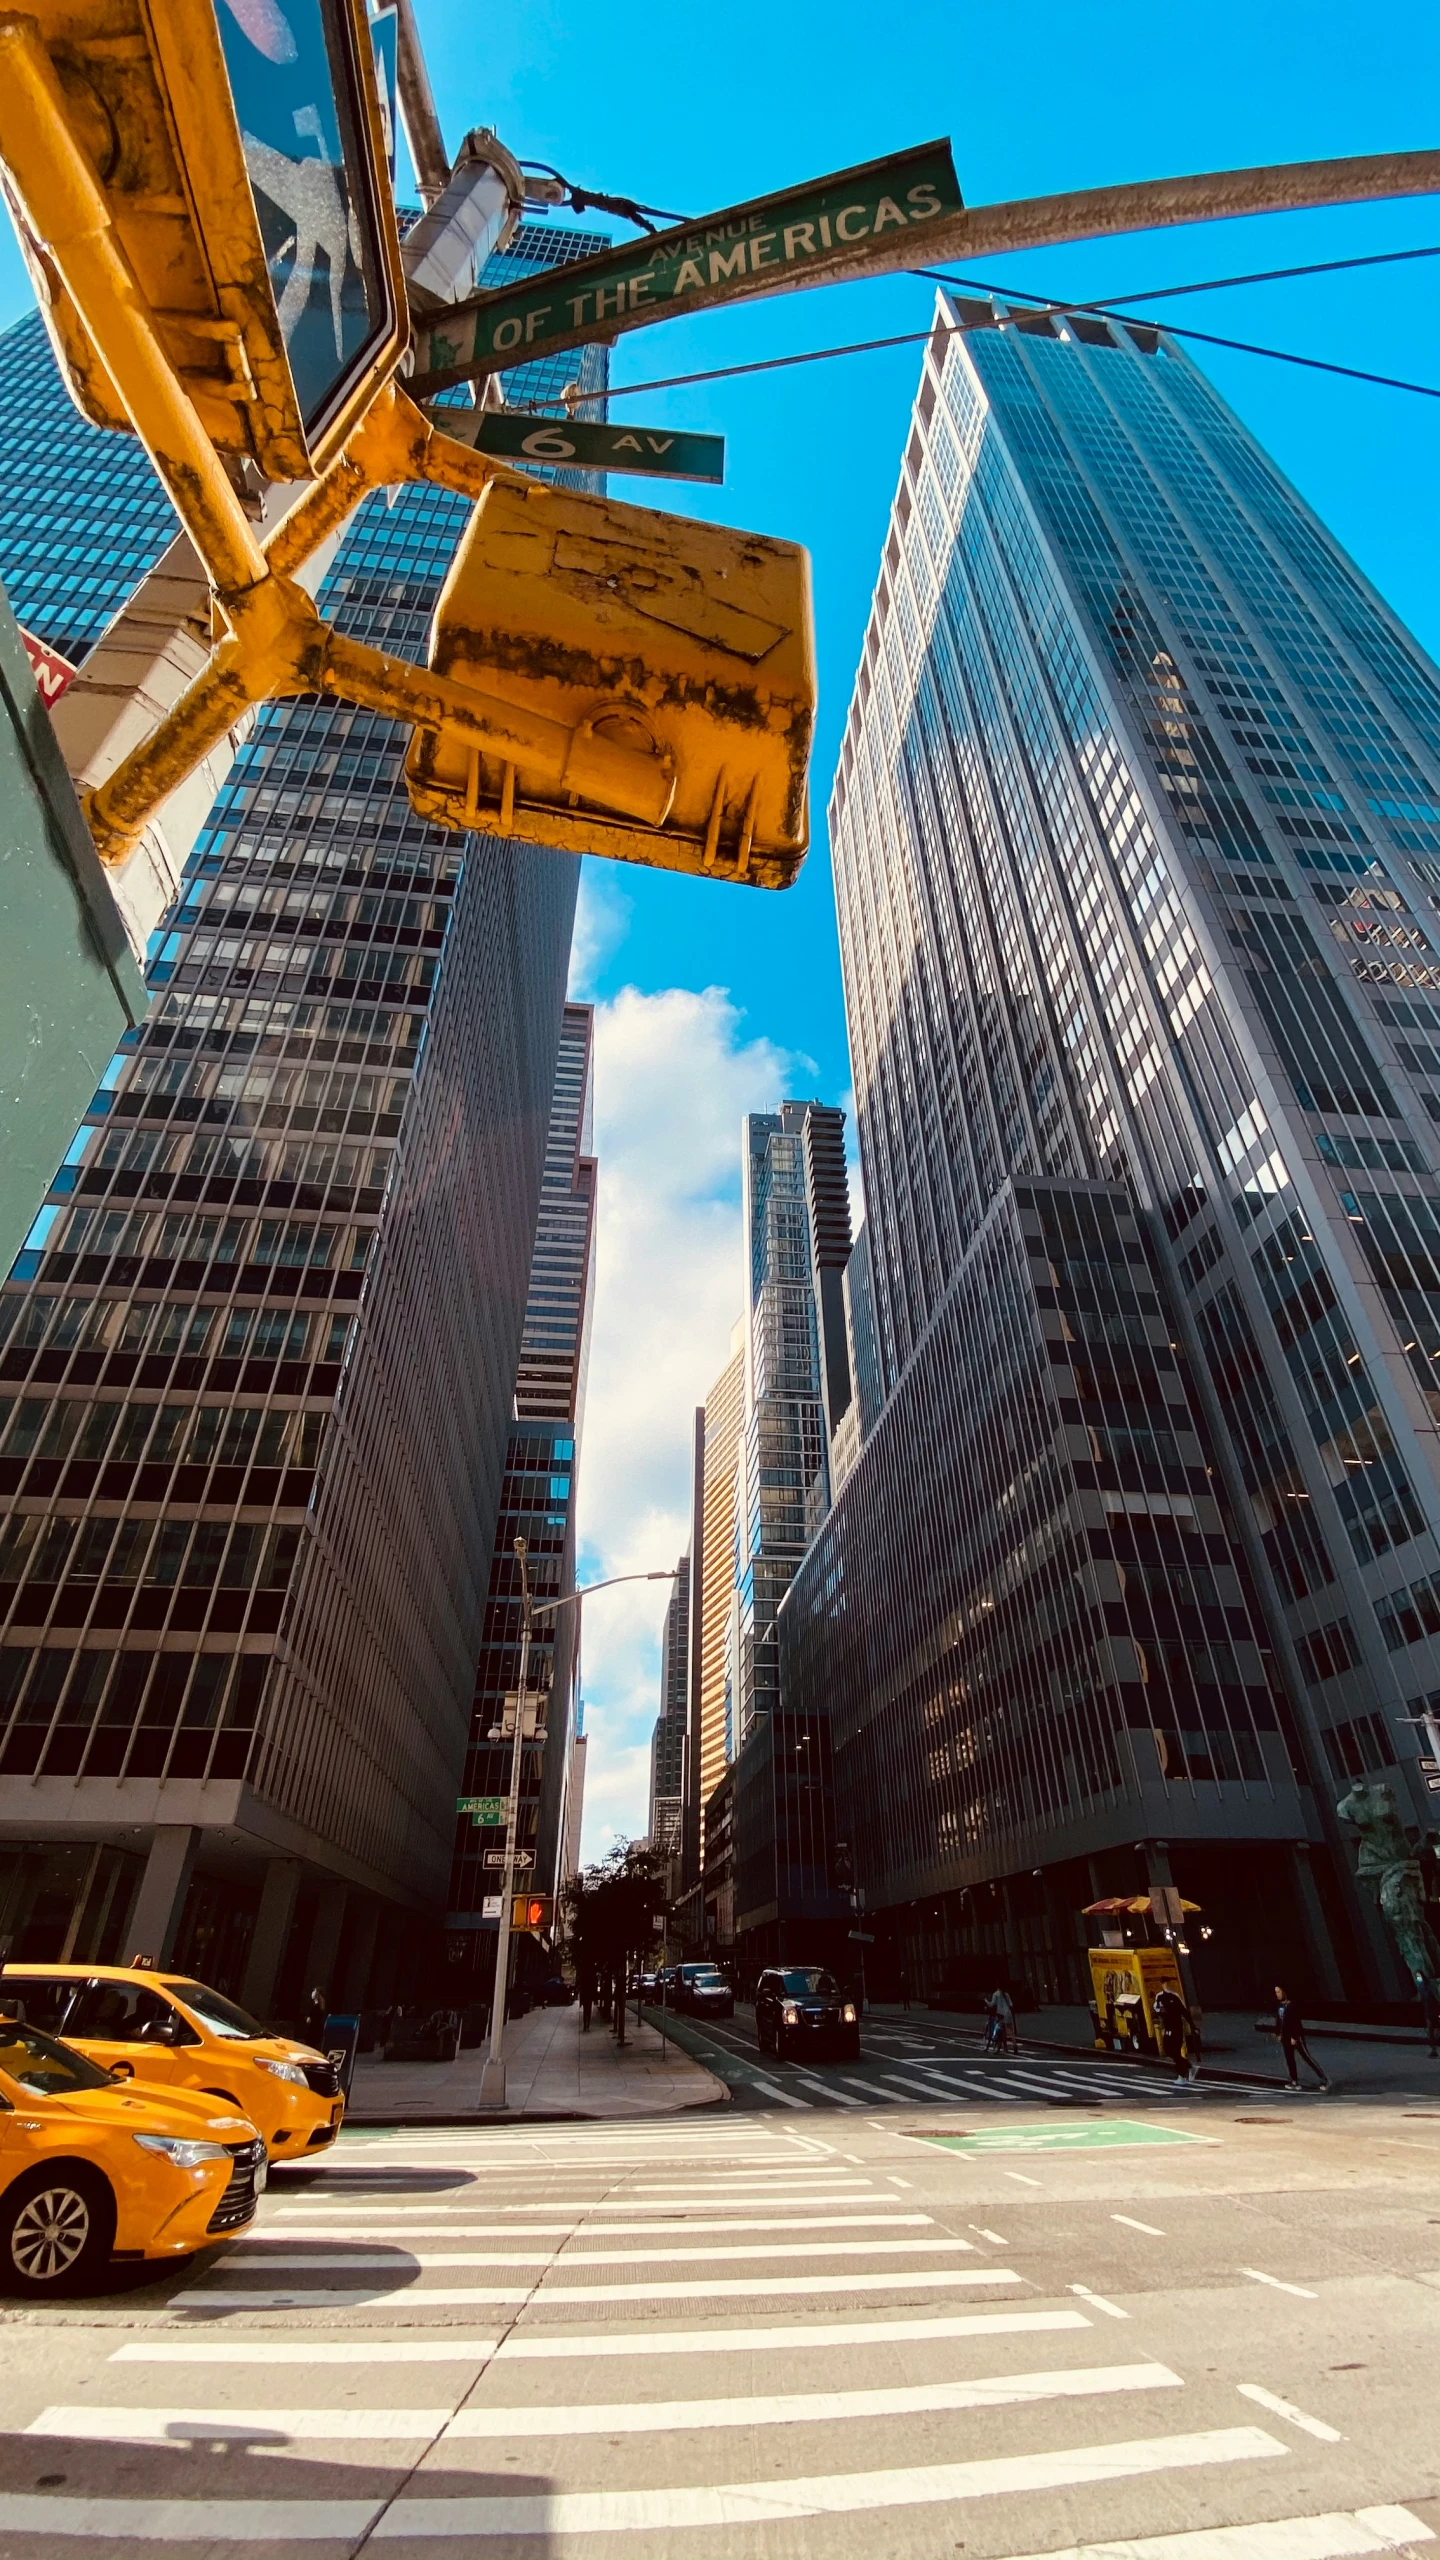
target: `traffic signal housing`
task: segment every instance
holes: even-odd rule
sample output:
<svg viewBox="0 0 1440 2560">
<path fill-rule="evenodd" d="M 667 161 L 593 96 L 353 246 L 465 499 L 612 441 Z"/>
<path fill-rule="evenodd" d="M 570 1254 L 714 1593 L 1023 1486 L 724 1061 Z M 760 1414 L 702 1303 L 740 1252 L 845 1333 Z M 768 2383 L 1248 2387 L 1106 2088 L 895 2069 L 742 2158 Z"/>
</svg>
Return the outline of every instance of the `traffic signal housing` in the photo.
<svg viewBox="0 0 1440 2560">
<path fill-rule="evenodd" d="M 808 839 L 807 773 L 817 697 L 808 555 L 799 545 L 544 484 L 508 479 L 494 482 L 473 511 L 433 616 L 429 662 L 434 675 L 531 723 L 534 742 L 507 743 L 501 723 L 492 746 L 464 738 L 452 727 L 417 724 L 405 771 L 416 812 L 449 825 L 771 888 L 787 887 L 800 867 Z"/>
<path fill-rule="evenodd" d="M 523 1931 L 538 1935 L 549 1935 L 553 1916 L 553 1896 L 516 1894 L 512 1900 L 511 1926 L 513 1931 Z"/>
<path fill-rule="evenodd" d="M 331 459 L 397 361 L 409 331 L 403 274 L 380 120 L 373 45 L 359 0 L 189 0 L 117 10 L 114 0 L 31 0 L 23 16 L 4 21 L 0 66 L 15 108 L 4 138 L 13 209 L 64 377 L 81 411 L 100 427 L 138 430 L 149 444 L 161 421 L 131 414 L 65 272 L 88 212 L 75 195 L 57 204 L 55 130 L 64 126 L 95 181 L 128 272 L 130 293 L 189 396 L 213 448 L 278 483 L 307 477 Z"/>
</svg>

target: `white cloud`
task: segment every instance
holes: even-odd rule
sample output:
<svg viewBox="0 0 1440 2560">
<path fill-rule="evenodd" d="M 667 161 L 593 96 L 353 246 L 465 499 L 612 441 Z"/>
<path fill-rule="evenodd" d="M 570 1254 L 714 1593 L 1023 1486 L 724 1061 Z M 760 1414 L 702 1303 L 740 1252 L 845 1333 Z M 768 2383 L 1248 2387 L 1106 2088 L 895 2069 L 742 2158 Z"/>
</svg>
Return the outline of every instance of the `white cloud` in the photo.
<svg viewBox="0 0 1440 2560">
<path fill-rule="evenodd" d="M 769 1108 L 813 1076 L 813 1066 L 764 1037 L 745 1037 L 742 1017 L 725 990 L 641 992 L 630 987 L 596 1009 L 595 1120 L 599 1178 L 597 1293 L 579 1486 L 583 1580 L 668 1566 L 688 1540 L 693 1415 L 726 1359 L 743 1292 L 739 1195 L 740 1122 L 744 1111 Z M 617 1835 L 642 1835 L 647 1825 L 648 1743 L 658 1707 L 659 1637 L 669 1591 L 637 1584 L 591 1603 L 585 1612 L 583 1690 L 587 1703 L 586 1858 L 602 1855 Z"/>
<path fill-rule="evenodd" d="M 569 995 L 573 1001 L 589 1000 L 604 963 L 623 942 L 628 931 L 633 902 L 617 878 L 614 863 L 587 859 L 582 865 L 571 953 Z"/>
</svg>

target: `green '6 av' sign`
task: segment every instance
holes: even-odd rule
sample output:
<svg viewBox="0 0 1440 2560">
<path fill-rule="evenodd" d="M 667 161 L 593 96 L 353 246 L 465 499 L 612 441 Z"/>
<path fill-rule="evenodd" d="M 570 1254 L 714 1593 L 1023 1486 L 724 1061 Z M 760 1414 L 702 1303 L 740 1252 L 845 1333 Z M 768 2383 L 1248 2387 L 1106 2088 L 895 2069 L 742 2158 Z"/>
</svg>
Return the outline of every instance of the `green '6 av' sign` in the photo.
<svg viewBox="0 0 1440 2560">
<path fill-rule="evenodd" d="M 693 310 L 822 280 L 832 268 L 852 272 L 869 247 L 886 254 L 913 233 L 920 262 L 926 225 L 964 210 L 948 142 L 939 141 L 737 207 L 474 298 L 416 322 L 415 371 L 405 387 L 422 399 L 456 382 Z"/>
</svg>

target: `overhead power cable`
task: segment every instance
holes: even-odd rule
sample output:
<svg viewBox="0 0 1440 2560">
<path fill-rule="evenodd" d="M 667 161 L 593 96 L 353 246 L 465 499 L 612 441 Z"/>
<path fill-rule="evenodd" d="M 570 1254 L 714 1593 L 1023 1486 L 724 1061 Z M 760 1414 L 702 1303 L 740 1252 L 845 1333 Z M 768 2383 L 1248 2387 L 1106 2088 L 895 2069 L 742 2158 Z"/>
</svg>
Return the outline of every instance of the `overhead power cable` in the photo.
<svg viewBox="0 0 1440 2560">
<path fill-rule="evenodd" d="M 1115 293 L 1107 298 L 1111 305 L 1117 306 L 1368 267 L 1440 256 L 1440 247 L 1424 246 L 1400 251 L 1366 255 L 1145 290 Z M 954 276 L 938 270 L 918 269 L 910 272 L 938 282 L 964 286 L 1054 308 L 1081 312 L 1100 311 L 1101 304 L 1070 301 L 1061 305 L 1016 286 L 1004 288 L 976 284 L 976 280 Z"/>
<path fill-rule="evenodd" d="M 606 397 L 615 399 L 782 369 L 925 342 L 935 333 L 927 329 L 630 384 L 609 386 Z M 1259 356 L 1373 385 L 1440 399 L 1439 387 L 1184 327 L 1168 326 L 1167 333 L 1175 338 Z M 1072 312 L 1124 321 L 1134 315 L 1121 308 L 1120 298 L 1102 303 L 1045 296 L 1030 290 L 927 270 L 913 270 L 917 276 L 1005 302 L 1024 301 L 1039 316 Z M 1209 280 L 1197 285 L 1156 289 L 1153 294 L 1127 297 L 1134 302 L 1254 281 L 1272 281 L 1298 275 L 1440 255 L 1440 246 L 1409 251 L 1386 253 L 1312 267 L 1269 271 L 1254 277 Z"/>
</svg>

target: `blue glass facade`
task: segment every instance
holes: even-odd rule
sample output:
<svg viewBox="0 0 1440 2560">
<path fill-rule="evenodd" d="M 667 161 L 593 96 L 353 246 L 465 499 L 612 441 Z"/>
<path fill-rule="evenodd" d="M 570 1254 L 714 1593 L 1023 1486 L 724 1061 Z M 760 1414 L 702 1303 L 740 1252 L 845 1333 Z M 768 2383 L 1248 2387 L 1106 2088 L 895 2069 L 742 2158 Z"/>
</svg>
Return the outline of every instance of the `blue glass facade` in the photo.
<svg viewBox="0 0 1440 2560">
<path fill-rule="evenodd" d="M 1410 1703 L 1440 1680 L 1432 1632 L 1391 1605 L 1440 1554 L 1434 1423 L 1440 1416 L 1440 1046 L 1427 1039 L 1440 997 L 1440 677 L 1191 362 L 1158 331 L 943 301 L 928 350 L 834 792 L 831 826 L 880 1354 L 890 1405 L 781 1612 L 784 1664 L 800 1683 L 836 1608 L 868 1673 L 846 1693 L 846 1733 L 926 1737 L 933 1801 L 926 1888 L 946 1894 L 936 1946 L 981 1945 L 978 1895 L 1057 1977 L 1074 1953 L 1073 1917 L 1034 1901 L 1029 1872 L 1057 1855 L 1058 1806 L 1131 1882 L 1160 1833 L 1230 1900 L 1250 1893 L 1240 1846 L 1272 1825 L 1271 1896 L 1317 1993 L 1404 1987 L 1331 1808 L 1361 1769 L 1388 1779 L 1413 1818 L 1427 1818 Z M 1111 1184 L 1133 1205 L 1227 1539 L 1226 1559 L 1287 1738 L 1303 1821 L 1230 1717 L 1218 1747 L 1190 1634 L 1183 1553 L 1159 1619 L 1107 1592 L 1100 1566 L 1140 1569 L 1113 1547 L 1074 1567 L 1092 1627 L 1110 1606 L 1128 1613 L 1163 1794 L 1142 1753 L 1104 1807 L 1071 1776 L 1064 1721 L 1082 1694 L 1114 1737 L 1131 1730 L 1123 1679 L 1085 1666 L 1079 1633 L 1055 1633 L 1032 1713 L 1048 1799 L 967 1779 L 959 1833 L 945 1846 L 938 1770 L 987 1767 L 988 1742 L 940 1671 L 964 1577 L 941 1561 L 914 1586 L 880 1526 L 883 1493 L 939 1439 L 961 1489 L 978 1462 L 962 1397 L 921 1373 L 954 1315 L 959 1276 L 1011 1184 Z M 1135 1383 L 1107 1392 L 1073 1399 L 1105 1497 L 1137 1487 L 1159 1520 L 1178 1497 Z M 871 1810 L 863 1883 L 909 1913 L 899 1834 Z M 850 1821 L 858 1759 L 836 1732 L 837 1820 Z"/>
</svg>

